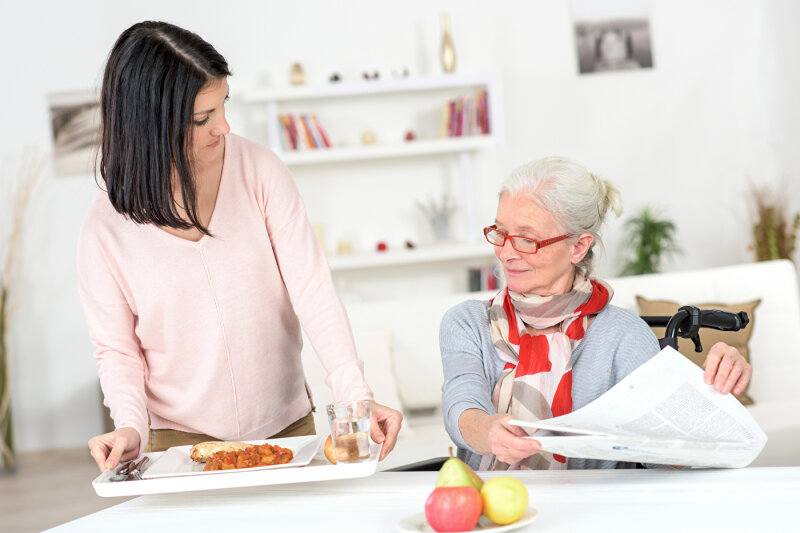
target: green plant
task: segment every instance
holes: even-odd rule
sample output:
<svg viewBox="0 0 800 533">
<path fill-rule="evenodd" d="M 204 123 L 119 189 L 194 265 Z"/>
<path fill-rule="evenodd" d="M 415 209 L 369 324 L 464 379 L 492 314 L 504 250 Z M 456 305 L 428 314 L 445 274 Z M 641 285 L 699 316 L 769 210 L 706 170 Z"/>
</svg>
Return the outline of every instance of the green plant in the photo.
<svg viewBox="0 0 800 533">
<path fill-rule="evenodd" d="M 666 256 L 681 252 L 675 241 L 675 226 L 673 222 L 660 218 L 650 207 L 645 206 L 638 214 L 625 223 L 625 246 L 627 250 L 627 257 L 621 275 L 637 275 L 658 272 L 662 261 Z"/>
<path fill-rule="evenodd" d="M 751 186 L 750 195 L 754 204 L 755 214 L 752 228 L 754 243 L 752 247 L 755 252 L 757 261 L 763 261 L 779 259 L 791 259 L 795 249 L 795 244 L 800 224 L 800 212 L 796 213 L 791 222 L 787 212 L 786 206 L 777 190 L 766 186 Z"/>
</svg>

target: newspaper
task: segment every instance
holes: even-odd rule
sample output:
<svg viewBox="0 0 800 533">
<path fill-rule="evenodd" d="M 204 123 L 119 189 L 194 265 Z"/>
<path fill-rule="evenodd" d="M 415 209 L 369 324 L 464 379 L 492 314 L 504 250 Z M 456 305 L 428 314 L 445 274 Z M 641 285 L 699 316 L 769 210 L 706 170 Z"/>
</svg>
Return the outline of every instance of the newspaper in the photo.
<svg viewBox="0 0 800 533">
<path fill-rule="evenodd" d="M 702 370 L 674 349 L 667 347 L 590 404 L 569 414 L 536 422 L 512 420 L 511 424 L 538 430 L 530 437 L 540 442 L 542 450 L 570 457 L 688 466 L 734 468 L 745 467 L 756 458 L 766 443 L 767 437 L 745 408 L 732 394 L 723 395 L 704 383 Z"/>
</svg>

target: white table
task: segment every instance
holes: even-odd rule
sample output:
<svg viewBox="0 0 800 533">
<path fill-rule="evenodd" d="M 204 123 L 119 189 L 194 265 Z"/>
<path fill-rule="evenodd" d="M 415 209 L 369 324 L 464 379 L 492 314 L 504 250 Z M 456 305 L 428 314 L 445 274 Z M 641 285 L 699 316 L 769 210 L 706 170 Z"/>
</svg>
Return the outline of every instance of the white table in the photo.
<svg viewBox="0 0 800 533">
<path fill-rule="evenodd" d="M 538 519 L 518 532 L 621 532 L 740 531 L 750 533 L 765 531 L 800 531 L 800 466 L 730 470 L 647 470 L 611 471 L 517 472 L 510 474 L 522 480 L 528 487 L 532 506 L 539 511 Z M 406 516 L 422 512 L 425 499 L 434 486 L 436 472 L 380 472 L 370 477 L 359 479 L 143 496 L 51 529 L 58 533 L 78 532 L 151 533 L 160 531 L 189 532 L 311 531 L 324 533 L 343 532 L 390 532 Z M 501 473 L 483 475 L 487 478 Z"/>
</svg>

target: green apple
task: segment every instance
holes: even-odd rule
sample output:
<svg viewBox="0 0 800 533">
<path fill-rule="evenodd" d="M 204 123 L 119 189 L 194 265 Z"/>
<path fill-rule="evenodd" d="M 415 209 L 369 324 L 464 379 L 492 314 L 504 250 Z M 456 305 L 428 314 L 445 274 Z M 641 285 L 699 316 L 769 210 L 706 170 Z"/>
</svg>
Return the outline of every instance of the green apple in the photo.
<svg viewBox="0 0 800 533">
<path fill-rule="evenodd" d="M 490 479 L 484 483 L 480 491 L 483 504 L 483 514 L 491 521 L 501 525 L 510 524 L 522 517 L 528 508 L 529 498 L 526 486 L 516 478 L 502 476 Z"/>
<path fill-rule="evenodd" d="M 471 486 L 480 491 L 484 483 L 483 481 L 469 466 L 459 459 L 453 456 L 452 451 L 450 447 L 450 457 L 442 466 L 437 477 L 435 487 Z"/>
</svg>

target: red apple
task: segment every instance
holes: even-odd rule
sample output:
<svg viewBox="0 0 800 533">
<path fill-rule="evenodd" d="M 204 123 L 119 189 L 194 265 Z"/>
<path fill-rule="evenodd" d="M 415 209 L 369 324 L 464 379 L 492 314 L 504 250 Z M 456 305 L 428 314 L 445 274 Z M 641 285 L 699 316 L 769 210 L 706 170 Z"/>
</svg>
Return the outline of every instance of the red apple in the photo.
<svg viewBox="0 0 800 533">
<path fill-rule="evenodd" d="M 431 492 L 425 504 L 425 515 L 428 522 L 433 529 L 438 532 L 462 532 L 472 530 L 477 524 L 482 511 L 482 500 L 478 491 L 473 486 L 449 486 L 447 487 L 438 487 Z"/>
</svg>

